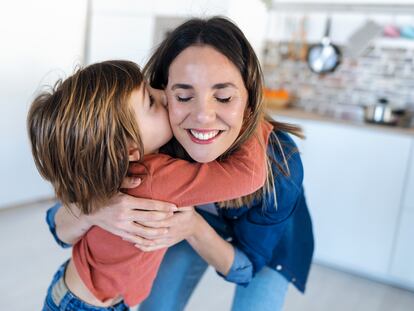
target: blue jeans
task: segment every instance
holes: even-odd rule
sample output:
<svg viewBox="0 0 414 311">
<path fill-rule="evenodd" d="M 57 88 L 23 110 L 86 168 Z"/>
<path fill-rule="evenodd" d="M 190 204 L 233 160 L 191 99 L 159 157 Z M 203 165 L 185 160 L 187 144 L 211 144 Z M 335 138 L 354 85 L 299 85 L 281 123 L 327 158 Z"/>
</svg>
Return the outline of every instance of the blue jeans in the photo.
<svg viewBox="0 0 414 311">
<path fill-rule="evenodd" d="M 180 243 L 169 248 L 162 262 L 151 292 L 149 297 L 140 304 L 139 311 L 180 311 L 184 309 L 190 297 L 203 274 L 207 270 L 208 265 L 192 248 L 186 241 Z M 253 310 L 268 311 L 277 311 L 282 310 L 288 286 L 288 282 L 280 273 L 265 266 L 262 270 L 257 273 L 247 287 L 237 285 L 232 304 L 232 311 L 249 311 Z M 218 217 L 206 217 L 206 219 L 224 238 L 228 237 L 223 225 L 220 221 Z M 211 291 L 211 299 L 215 299 L 215 292 Z"/>
<path fill-rule="evenodd" d="M 42 311 L 61 311 L 59 310 L 68 311 L 105 311 L 109 310 L 116 311 L 126 311 L 131 309 L 127 306 L 122 302 L 110 307 L 100 307 L 94 306 L 82 301 L 72 293 L 70 291 L 67 287 L 64 281 L 64 277 L 66 268 L 68 262 L 64 262 L 54 276 L 51 284 L 49 287 Z"/>
</svg>

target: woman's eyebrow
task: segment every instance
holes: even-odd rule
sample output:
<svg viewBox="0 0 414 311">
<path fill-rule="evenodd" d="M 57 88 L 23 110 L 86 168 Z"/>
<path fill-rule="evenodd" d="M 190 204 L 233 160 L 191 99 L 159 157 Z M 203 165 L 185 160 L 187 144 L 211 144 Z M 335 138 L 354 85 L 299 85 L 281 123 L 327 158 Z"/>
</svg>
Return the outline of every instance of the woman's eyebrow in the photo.
<svg viewBox="0 0 414 311">
<path fill-rule="evenodd" d="M 213 89 L 223 89 L 228 87 L 232 87 L 238 89 L 236 85 L 230 82 L 227 82 L 223 83 L 219 83 L 212 86 Z"/>
<path fill-rule="evenodd" d="M 233 83 L 229 82 L 225 82 L 223 83 L 218 83 L 213 85 L 212 88 L 213 89 L 223 89 L 228 87 L 232 87 L 236 89 L 238 89 L 236 85 Z M 190 89 L 194 89 L 193 85 L 181 83 L 177 83 L 177 84 L 172 85 L 171 90 L 182 89 L 186 89 L 186 90 Z"/>
<path fill-rule="evenodd" d="M 178 83 L 173 85 L 172 84 L 171 90 L 182 89 L 193 89 L 193 86 L 188 84 Z"/>
</svg>

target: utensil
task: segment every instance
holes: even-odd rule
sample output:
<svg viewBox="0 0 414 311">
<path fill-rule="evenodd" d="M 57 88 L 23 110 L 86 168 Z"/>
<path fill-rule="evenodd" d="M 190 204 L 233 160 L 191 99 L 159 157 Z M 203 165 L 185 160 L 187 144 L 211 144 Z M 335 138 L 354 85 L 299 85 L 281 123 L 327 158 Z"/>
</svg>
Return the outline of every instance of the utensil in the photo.
<svg viewBox="0 0 414 311">
<path fill-rule="evenodd" d="M 402 118 L 406 115 L 406 110 L 399 108 L 393 108 L 389 103 L 388 99 L 384 98 L 379 98 L 377 104 L 366 106 L 362 106 L 364 109 L 364 118 L 366 122 L 371 123 L 387 125 L 397 125 Z"/>
<path fill-rule="evenodd" d="M 369 19 L 366 23 L 359 28 L 350 36 L 346 45 L 347 47 L 345 51 L 346 55 L 350 57 L 355 58 L 359 57 L 365 50 L 369 45 L 371 41 L 381 35 L 383 31 L 383 27 L 377 23 Z M 387 30 L 391 33 L 391 29 Z"/>
<path fill-rule="evenodd" d="M 386 25 L 384 28 L 383 32 L 384 36 L 392 38 L 396 38 L 400 37 L 400 32 L 398 28 L 394 25 Z"/>
<path fill-rule="evenodd" d="M 308 50 L 307 39 L 307 30 L 306 32 L 307 26 L 307 19 L 308 19 L 306 15 L 304 15 L 301 20 L 300 25 L 300 46 L 299 59 L 304 62 L 306 61 L 307 54 Z"/>
<path fill-rule="evenodd" d="M 326 23 L 325 33 L 321 41 L 321 43 L 311 46 L 308 51 L 307 58 L 308 65 L 311 70 L 316 73 L 320 74 L 324 74 L 332 72 L 337 68 L 340 63 L 342 58 L 342 54 L 340 50 L 336 45 L 332 44 L 330 37 L 331 23 L 331 19 L 329 16 Z"/>
<path fill-rule="evenodd" d="M 414 39 L 414 27 L 412 26 L 404 26 L 400 28 L 400 33 L 401 37 L 408 39 Z"/>
</svg>

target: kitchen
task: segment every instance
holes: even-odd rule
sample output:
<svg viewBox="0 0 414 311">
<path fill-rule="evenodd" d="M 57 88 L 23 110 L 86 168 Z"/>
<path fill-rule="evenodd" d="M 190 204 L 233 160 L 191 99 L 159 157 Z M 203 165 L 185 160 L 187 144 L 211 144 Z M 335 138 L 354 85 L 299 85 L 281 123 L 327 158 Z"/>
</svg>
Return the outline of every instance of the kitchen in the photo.
<svg viewBox="0 0 414 311">
<path fill-rule="evenodd" d="M 4 50 L 4 70 L 0 77 L 8 87 L 1 88 L 2 108 L 2 187 L 0 219 L 4 246 L 10 247 L 1 266 L 4 271 L 13 269 L 15 254 L 27 255 L 28 248 L 34 252 L 31 275 L 41 275 L 42 281 L 25 289 L 9 274 L 0 283 L 6 298 L 0 300 L 0 305 L 27 293 L 35 293 L 31 308 L 27 308 L 28 302 L 23 300 L 16 310 L 33 310 L 39 308 L 44 290 L 53 270 L 68 254 L 58 249 L 50 237 L 43 219 L 52 195 L 50 187 L 40 179 L 32 162 L 25 132 L 24 123 L 30 98 L 39 85 L 55 81 L 57 76 L 70 73 L 77 62 L 86 64 L 106 59 L 121 58 L 134 60 L 143 66 L 153 46 L 161 40 L 164 34 L 190 16 L 227 15 L 240 26 L 261 58 L 267 88 L 266 97 L 271 115 L 280 120 L 299 124 L 304 130 L 307 139 L 297 142 L 304 162 L 306 193 L 314 224 L 316 245 L 315 262 L 307 294 L 302 296 L 290 290 L 285 310 L 336 310 L 335 302 L 350 310 L 409 310 L 414 308 L 414 270 L 411 264 L 414 260 L 413 232 L 414 214 L 414 132 L 411 114 L 414 109 L 413 77 L 414 41 L 410 36 L 410 30 L 414 25 L 414 4 L 409 1 L 334 1 L 265 1 L 184 1 L 168 2 L 154 1 L 143 6 L 135 1 L 108 1 L 64 1 L 57 5 L 49 1 L 41 1 L 35 5 L 22 1 L 2 5 L 2 28 L 7 29 L 4 40 L 12 48 Z M 306 55 L 312 45 L 321 43 L 330 18 L 329 41 L 339 48 L 340 62 L 333 72 L 322 74 L 312 72 Z M 30 244 L 23 249 L 22 244 L 28 242 L 23 228 L 33 230 L 29 233 L 44 239 L 44 245 Z M 194 298 L 187 310 L 201 310 L 209 289 Z M 214 272 L 204 279 L 209 288 L 223 288 L 223 294 L 232 290 L 221 283 L 215 284 Z M 350 293 L 348 298 L 341 292 L 318 299 L 330 284 Z M 368 115 L 368 107 L 376 107 L 379 119 L 365 120 Z M 228 310 L 228 297 L 224 295 L 216 310 Z M 385 119 L 384 110 L 397 119 Z M 44 262 L 44 251 L 48 251 L 49 263 Z M 367 285 L 366 294 L 361 294 L 362 283 Z M 17 285 L 21 291 L 9 293 Z M 404 118 L 399 118 L 398 110 L 403 111 Z"/>
</svg>

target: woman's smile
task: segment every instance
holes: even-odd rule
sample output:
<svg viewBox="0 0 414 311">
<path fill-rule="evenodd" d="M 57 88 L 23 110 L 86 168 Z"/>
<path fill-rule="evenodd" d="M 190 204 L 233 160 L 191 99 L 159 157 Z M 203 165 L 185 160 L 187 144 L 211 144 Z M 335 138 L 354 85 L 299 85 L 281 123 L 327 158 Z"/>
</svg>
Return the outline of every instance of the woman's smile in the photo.
<svg viewBox="0 0 414 311">
<path fill-rule="evenodd" d="M 187 132 L 192 140 L 194 142 L 200 144 L 209 144 L 213 142 L 223 131 L 217 130 L 195 129 L 188 129 Z"/>
</svg>

